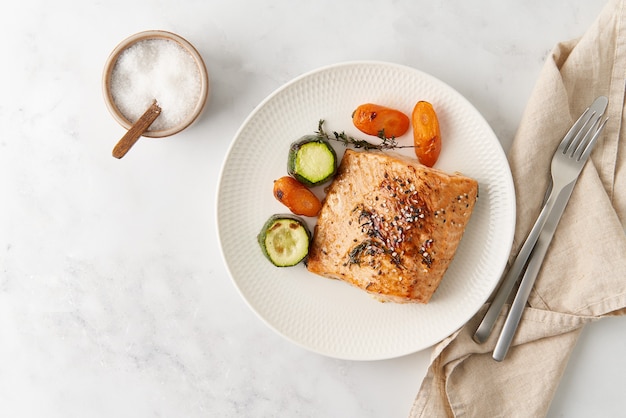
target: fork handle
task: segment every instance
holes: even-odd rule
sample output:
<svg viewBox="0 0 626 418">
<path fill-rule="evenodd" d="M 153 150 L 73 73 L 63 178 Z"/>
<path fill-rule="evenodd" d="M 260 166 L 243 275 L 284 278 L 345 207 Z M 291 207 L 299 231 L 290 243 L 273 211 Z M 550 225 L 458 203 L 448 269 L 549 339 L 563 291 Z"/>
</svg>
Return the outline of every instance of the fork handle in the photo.
<svg viewBox="0 0 626 418">
<path fill-rule="evenodd" d="M 525 267 L 542 230 L 561 189 L 553 187 L 534 225 L 521 248 L 512 265 L 504 277 L 492 302 L 475 332 L 472 338 L 478 343 L 484 343 L 490 335 L 501 311 L 523 271 Z"/>
<path fill-rule="evenodd" d="M 494 360 L 501 361 L 505 358 L 512 342 L 531 291 L 544 259 L 545 255 L 550 244 L 559 221 L 562 215 L 576 182 L 575 180 L 562 189 L 560 193 L 552 200 L 551 209 L 539 237 L 533 250 L 526 270 L 520 284 L 518 291 L 512 304 L 497 342 L 492 356 Z"/>
</svg>

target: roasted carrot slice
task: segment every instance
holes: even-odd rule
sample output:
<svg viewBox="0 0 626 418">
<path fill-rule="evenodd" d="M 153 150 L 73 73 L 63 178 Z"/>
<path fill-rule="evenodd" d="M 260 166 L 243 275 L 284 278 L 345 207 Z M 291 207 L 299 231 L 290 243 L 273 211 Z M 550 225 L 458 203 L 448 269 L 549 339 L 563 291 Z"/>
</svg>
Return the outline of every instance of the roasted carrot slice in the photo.
<svg viewBox="0 0 626 418">
<path fill-rule="evenodd" d="M 294 178 L 289 176 L 284 176 L 274 181 L 273 192 L 275 198 L 282 203 L 294 214 L 299 215 L 312 217 L 317 216 L 321 209 L 322 205 L 318 197 L 304 185 Z"/>
<path fill-rule="evenodd" d="M 395 137 L 399 137 L 405 134 L 408 130 L 410 125 L 410 121 L 407 115 L 398 110 L 375 104 L 368 103 L 358 106 L 352 114 L 353 123 L 357 129 L 366 134 L 376 136 L 388 138 Z"/>
<path fill-rule="evenodd" d="M 439 157 L 441 150 L 441 137 L 439 123 L 437 115 L 431 103 L 424 101 L 419 101 L 415 106 L 412 115 L 412 119 L 415 153 L 421 164 L 431 167 L 435 164 Z"/>
</svg>

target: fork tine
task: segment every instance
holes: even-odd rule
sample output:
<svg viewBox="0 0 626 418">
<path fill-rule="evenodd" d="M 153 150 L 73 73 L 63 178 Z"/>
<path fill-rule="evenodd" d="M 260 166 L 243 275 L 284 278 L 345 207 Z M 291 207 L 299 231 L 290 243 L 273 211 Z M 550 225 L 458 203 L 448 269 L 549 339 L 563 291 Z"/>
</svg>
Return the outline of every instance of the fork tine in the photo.
<svg viewBox="0 0 626 418">
<path fill-rule="evenodd" d="M 594 143 L 598 136 L 606 121 L 602 122 L 602 118 L 607 107 L 608 103 L 608 98 L 604 96 L 600 96 L 588 107 L 590 115 L 585 124 L 577 136 L 576 140 L 572 141 L 572 145 L 576 144 L 570 154 L 568 150 L 569 157 L 581 161 L 584 157 L 585 161 L 591 151 L 588 143 Z M 589 120 L 594 122 L 589 124 Z M 584 134 L 581 132 L 584 130 Z"/>
<path fill-rule="evenodd" d="M 587 108 L 580 116 L 578 119 L 571 127 L 565 135 L 562 140 L 558 147 L 558 151 L 565 154 L 576 137 L 580 132 L 580 131 L 588 122 L 591 117 L 589 114 L 590 108 Z"/>
<path fill-rule="evenodd" d="M 573 159 L 575 151 L 586 136 L 591 132 L 592 136 L 597 125 L 596 120 L 600 119 L 604 113 L 608 104 L 608 99 L 604 96 L 599 96 L 581 115 L 566 134 L 558 148 L 558 152 L 566 154 Z"/>
<path fill-rule="evenodd" d="M 598 119 L 596 117 L 594 121 L 595 112 L 591 112 L 585 120 L 583 124 L 566 146 L 563 151 L 564 154 L 567 154 L 571 157 L 573 157 L 580 145 L 594 128 Z"/>
<path fill-rule="evenodd" d="M 576 138 L 572 143 L 570 148 L 567 153 L 569 157 L 578 160 L 586 148 L 588 142 L 593 136 L 596 130 L 597 130 L 598 124 L 601 120 L 601 114 L 596 117 L 595 112 L 591 115 L 591 119 L 587 122 L 591 122 L 589 126 L 585 126 L 579 133 Z"/>
<path fill-rule="evenodd" d="M 597 128 L 591 137 L 586 141 L 586 145 L 583 147 L 581 147 L 580 154 L 576 157 L 576 161 L 586 161 L 590 154 L 593 148 L 594 144 L 602 132 L 609 118 L 605 118 L 602 122 Z M 600 121 L 599 118 L 594 124 L 595 127 Z"/>
</svg>

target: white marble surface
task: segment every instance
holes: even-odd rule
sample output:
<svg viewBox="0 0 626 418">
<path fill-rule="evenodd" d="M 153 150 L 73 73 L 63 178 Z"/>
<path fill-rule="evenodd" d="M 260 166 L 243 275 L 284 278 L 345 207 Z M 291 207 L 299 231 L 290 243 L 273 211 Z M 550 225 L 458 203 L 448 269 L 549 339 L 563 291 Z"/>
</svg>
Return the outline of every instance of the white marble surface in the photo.
<svg viewBox="0 0 626 418">
<path fill-rule="evenodd" d="M 466 96 L 483 114 L 508 149 L 528 97 L 547 54 L 558 41 L 581 36 L 603 7 L 605 0 L 430 2 L 420 0 L 299 2 L 283 0 L 145 1 L 59 1 L 23 0 L 0 12 L 2 60 L 0 75 L 0 417 L 356 416 L 363 417 L 405 417 L 408 413 L 429 361 L 429 350 L 393 360 L 374 362 L 353 362 L 326 358 L 292 345 L 266 327 L 239 297 L 220 258 L 214 218 L 214 200 L 220 166 L 235 132 L 246 116 L 267 94 L 294 77 L 320 66 L 346 60 L 377 59 L 409 65 L 439 77 Z M 108 53 L 125 37 L 148 28 L 175 31 L 194 43 L 205 59 L 212 79 L 211 101 L 199 124 L 169 140 L 141 140 L 122 161 L 111 158 L 111 149 L 123 131 L 108 114 L 101 95 L 101 71 Z M 622 375 L 626 369 L 624 319 L 605 319 L 588 327 L 582 335 L 550 411 L 552 417 L 625 416 Z"/>
</svg>

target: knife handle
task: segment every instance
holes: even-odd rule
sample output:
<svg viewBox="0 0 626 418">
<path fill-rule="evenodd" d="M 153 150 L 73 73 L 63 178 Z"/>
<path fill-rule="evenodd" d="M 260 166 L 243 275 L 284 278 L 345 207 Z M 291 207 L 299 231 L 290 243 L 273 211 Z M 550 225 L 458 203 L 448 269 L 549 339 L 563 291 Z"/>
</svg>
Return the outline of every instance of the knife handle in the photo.
<svg viewBox="0 0 626 418">
<path fill-rule="evenodd" d="M 516 332 L 532 288 L 541 266 L 546 252 L 549 245 L 549 240 L 540 237 L 535 247 L 530 261 L 522 279 L 520 286 L 511 307 L 493 352 L 492 356 L 495 361 L 502 361 L 506 357 L 514 336 Z"/>
</svg>

